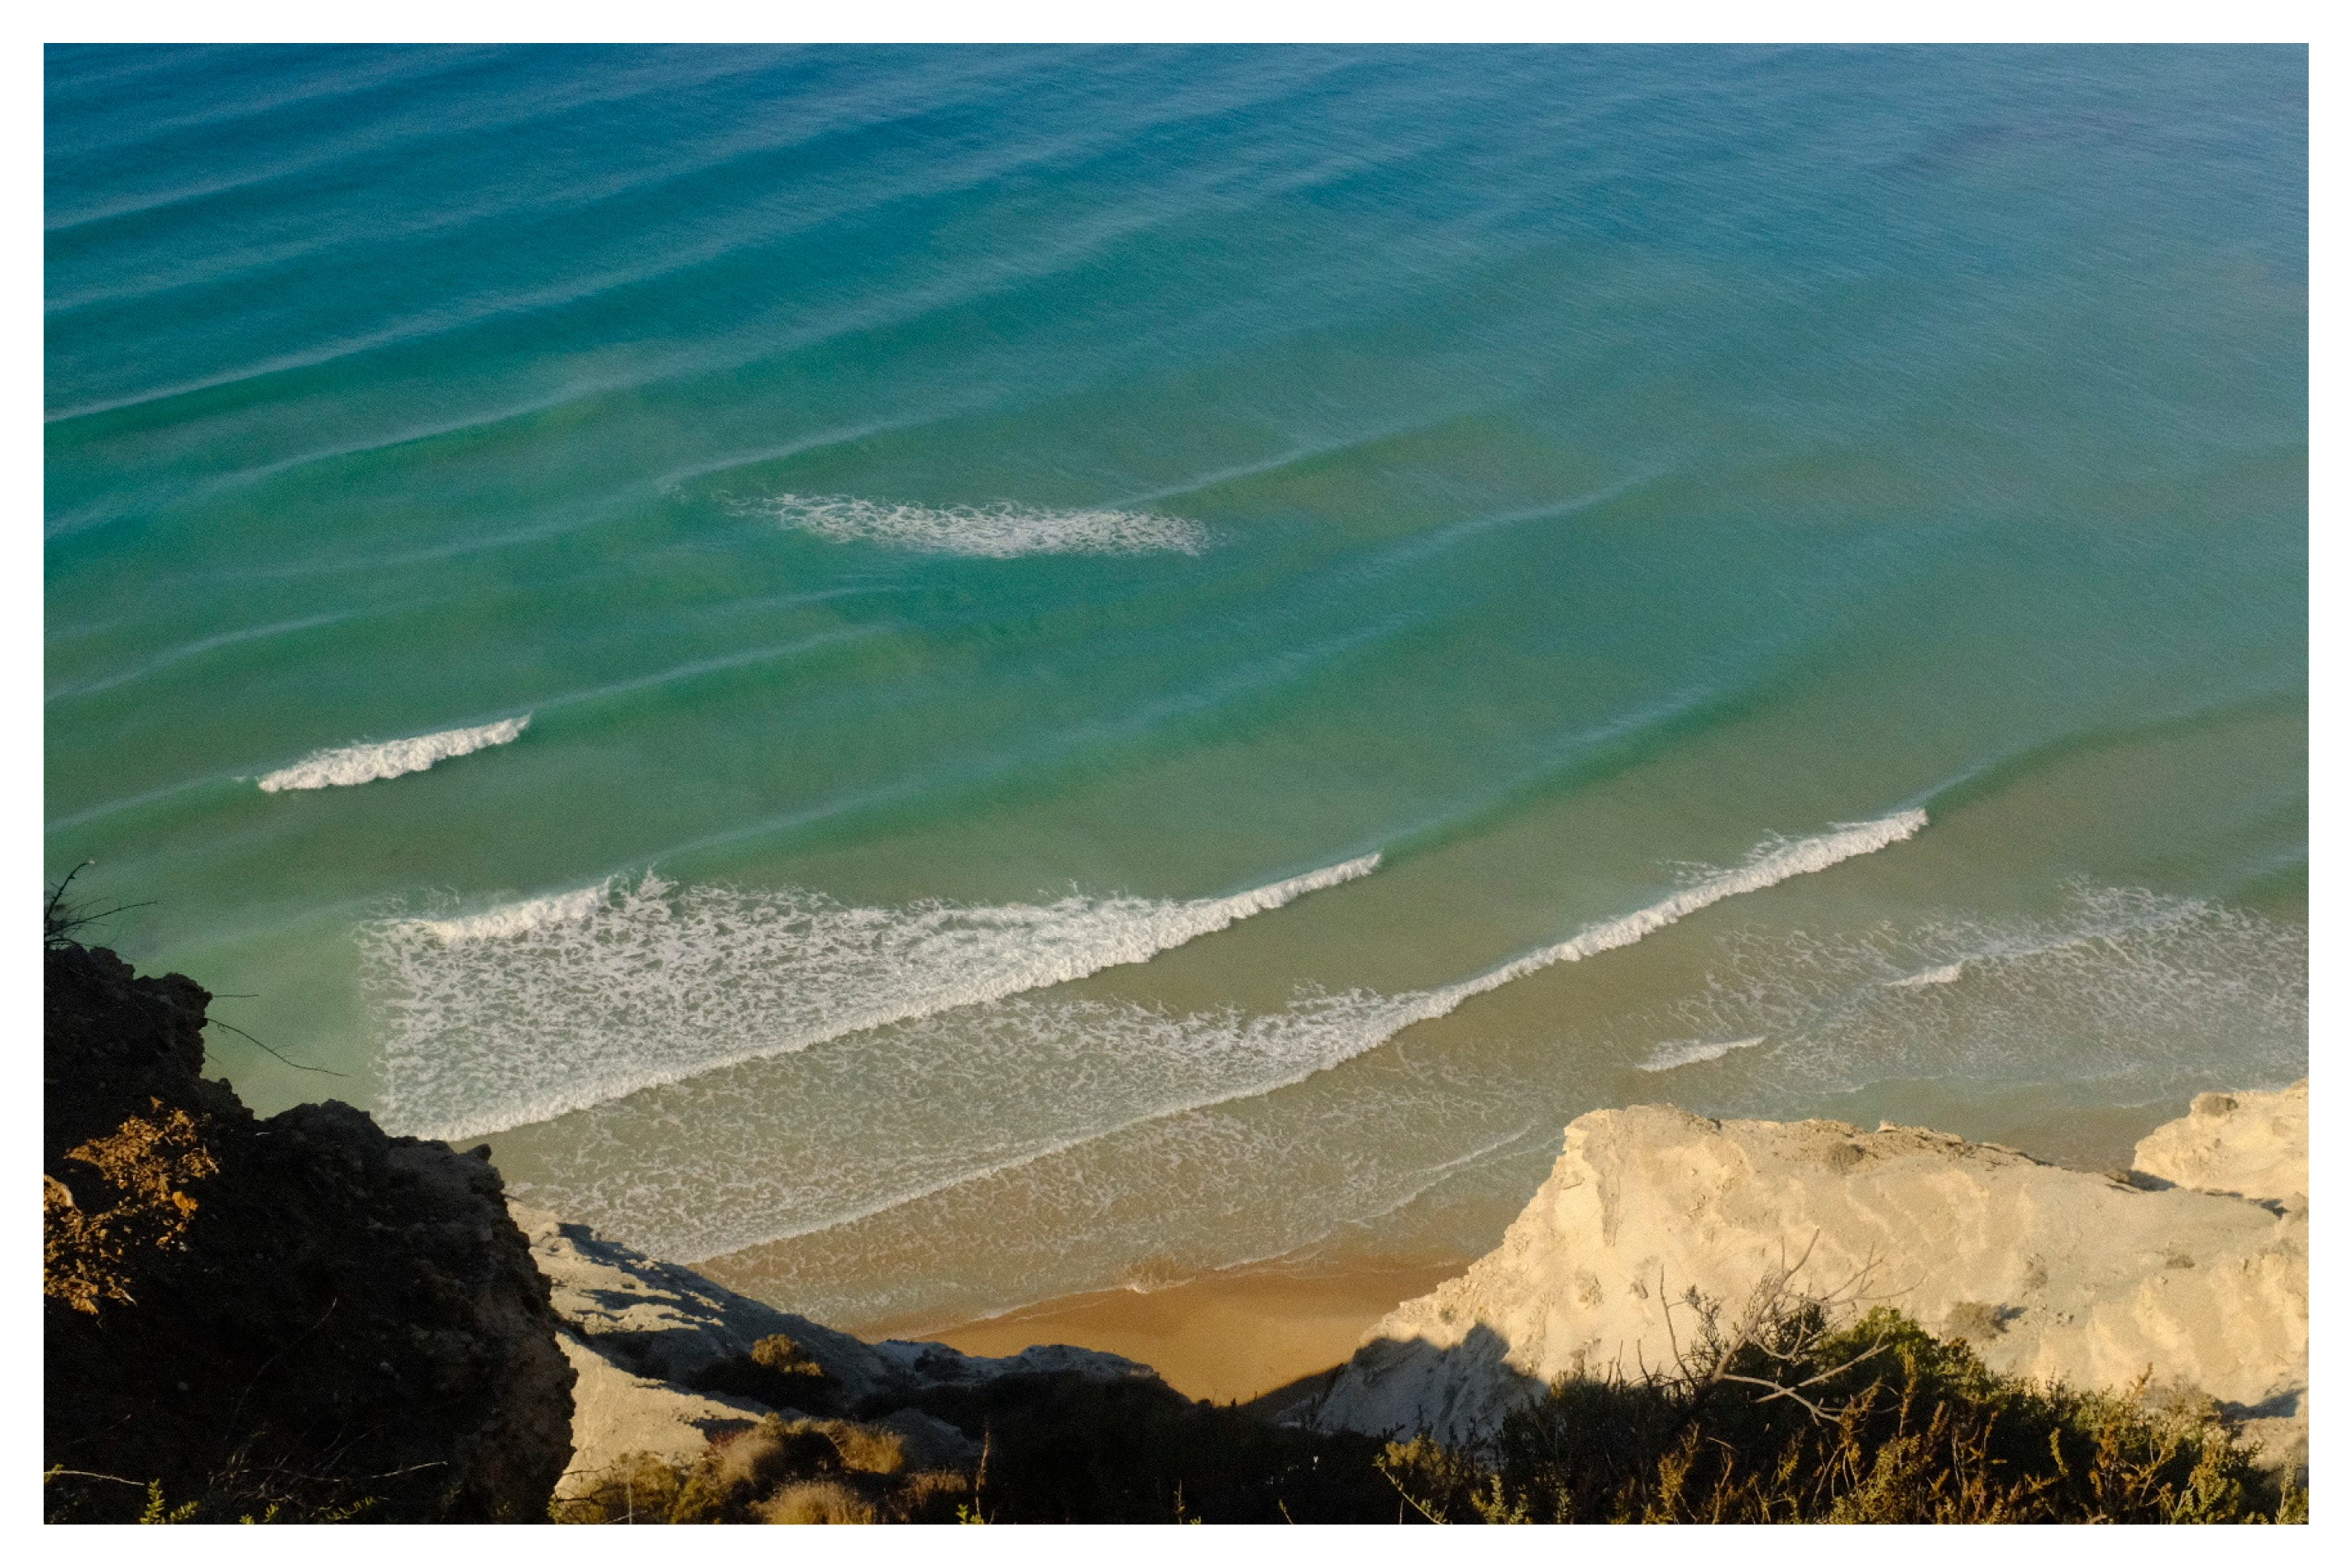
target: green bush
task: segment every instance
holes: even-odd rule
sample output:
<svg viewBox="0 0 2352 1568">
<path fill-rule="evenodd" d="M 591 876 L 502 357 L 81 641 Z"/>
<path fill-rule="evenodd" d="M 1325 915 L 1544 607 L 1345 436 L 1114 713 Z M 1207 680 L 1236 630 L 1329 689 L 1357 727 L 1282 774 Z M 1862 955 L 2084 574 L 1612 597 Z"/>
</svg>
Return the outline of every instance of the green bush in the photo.
<svg viewBox="0 0 2352 1568">
<path fill-rule="evenodd" d="M 2307 1496 L 2265 1473 L 2210 1406 L 2151 1410 L 2140 1395 L 2084 1393 L 1993 1374 L 1963 1342 L 1937 1340 L 1904 1316 L 1883 1308 L 1832 1331 L 1814 1309 L 1799 1307 L 1730 1346 L 1713 1342 L 1676 1376 L 1627 1384 L 1563 1379 L 1542 1402 L 1510 1417 L 1497 1441 L 1474 1456 L 1422 1440 L 1388 1446 L 1381 1470 L 1423 1516 L 1442 1522 L 2254 1522 L 2307 1518 Z"/>
</svg>

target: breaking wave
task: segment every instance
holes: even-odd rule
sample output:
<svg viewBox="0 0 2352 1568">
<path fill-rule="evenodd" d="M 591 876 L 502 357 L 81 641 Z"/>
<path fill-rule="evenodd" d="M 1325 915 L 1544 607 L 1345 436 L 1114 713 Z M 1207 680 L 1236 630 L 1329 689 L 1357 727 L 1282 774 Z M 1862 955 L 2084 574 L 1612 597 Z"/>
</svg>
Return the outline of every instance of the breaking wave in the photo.
<svg viewBox="0 0 2352 1568">
<path fill-rule="evenodd" d="M 721 887 L 680 889 L 649 873 L 631 886 L 614 881 L 466 917 L 383 920 L 362 931 L 362 976 L 383 1031 L 383 1121 L 402 1132 L 464 1138 L 535 1121 L 719 1068 L 949 1008 L 988 1002 L 1149 957 L 1309 893 L 1370 874 L 1380 863 L 1375 854 L 1223 898 L 1180 900 L 1072 896 L 1049 904 L 973 907 L 936 902 L 895 909 L 849 907 L 801 889 L 759 893 Z"/>
<path fill-rule="evenodd" d="M 1856 856 L 1871 853 L 1916 836 L 1928 823 L 1926 811 L 1915 809 L 1861 823 L 1838 825 L 1832 831 L 1809 838 L 1772 840 L 1758 847 L 1738 868 L 1703 872 L 1680 891 L 1623 917 L 1590 926 L 1563 942 L 1534 952 L 1475 978 L 1428 994 L 1445 1001 L 1442 1011 L 1450 1011 L 1461 1001 L 1550 966 L 1626 945 L 1726 898 L 1762 889 L 1796 876 L 1820 871 Z"/>
<path fill-rule="evenodd" d="M 261 776 L 257 783 L 263 792 L 313 789 L 358 784 L 427 770 L 441 761 L 513 742 L 530 725 L 531 715 L 526 715 L 476 727 L 457 729 L 384 742 L 367 742 L 319 751 L 294 764 Z"/>
<path fill-rule="evenodd" d="M 867 542 L 913 551 L 1003 559 L 1036 554 L 1131 555 L 1161 552 L 1199 554 L 1209 546 L 1209 530 L 1196 521 L 1146 512 L 1098 509 L 1052 510 L 1003 502 L 984 506 L 929 507 L 847 497 L 812 497 L 785 494 L 760 504 L 783 526 L 836 542 Z"/>
<path fill-rule="evenodd" d="M 1280 1013 L 1174 1012 L 1134 1002 L 1028 997 L 929 1016 L 879 1031 L 856 1052 L 811 1052 L 668 1085 L 525 1133 L 520 1151 L 548 1175 L 544 1192 L 564 1212 L 658 1254 L 689 1261 L 849 1225 L 1060 1155 L 1139 1124 L 1265 1096 L 1373 1050 L 1411 1026 L 1446 1016 L 1469 999 L 1549 967 L 1626 945 L 1706 905 L 1910 838 L 1926 822 L 1916 811 L 1801 840 L 1768 842 L 1738 868 L 1712 872 L 1658 902 L 1448 986 L 1402 993 L 1303 991 Z"/>
</svg>

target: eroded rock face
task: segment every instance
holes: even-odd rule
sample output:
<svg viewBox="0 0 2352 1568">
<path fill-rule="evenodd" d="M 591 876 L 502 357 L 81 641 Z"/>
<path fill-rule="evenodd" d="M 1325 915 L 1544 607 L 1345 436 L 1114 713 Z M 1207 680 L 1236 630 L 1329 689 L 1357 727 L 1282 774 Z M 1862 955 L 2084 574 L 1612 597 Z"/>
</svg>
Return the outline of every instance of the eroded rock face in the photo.
<svg viewBox="0 0 2352 1568">
<path fill-rule="evenodd" d="M 1695 1324 L 1689 1290 L 1738 1309 L 1765 1277 L 1796 1265 L 1798 1286 L 1896 1306 L 1933 1331 L 1966 1338 L 1995 1371 L 2123 1389 L 2139 1378 L 2206 1394 L 2240 1416 L 2298 1419 L 2307 1376 L 2307 1223 L 2300 1207 L 2283 1215 L 2237 1196 L 2130 1184 L 2047 1165 L 2015 1152 L 1910 1127 L 1865 1131 L 1840 1122 L 1717 1121 L 1661 1105 L 1591 1112 L 1570 1125 L 1554 1171 L 1496 1249 L 1461 1276 L 1384 1318 L 1318 1404 L 1310 1418 L 1327 1429 L 1430 1433 L 1454 1442 L 1491 1436 L 1509 1410 L 1563 1374 L 1616 1376 L 1671 1366 Z M 2276 1450 L 2293 1438 L 2275 1426 L 2260 1434 Z M 2226 1152 L 2207 1155 L 2209 1168 L 2236 1170 Z"/>
<path fill-rule="evenodd" d="M 1003 1380 L 1066 1377 L 1106 1382 L 1160 1382 L 1152 1369 L 1115 1354 L 1067 1346 L 1035 1346 L 1011 1357 L 973 1357 L 941 1344 L 898 1341 L 869 1342 L 739 1294 L 680 1266 L 647 1257 L 548 1212 L 516 1204 L 510 1207 L 551 1288 L 551 1300 L 565 1327 L 564 1350 L 580 1376 L 572 1461 L 558 1489 L 566 1496 L 582 1494 L 631 1454 L 653 1453 L 677 1464 L 692 1460 L 711 1439 L 747 1429 L 770 1412 L 798 1415 L 805 1411 L 701 1385 L 726 1363 L 740 1362 L 770 1337 L 782 1335 L 823 1371 L 822 1414 L 854 1416 L 912 1435 L 909 1440 L 964 1458 L 967 1442 L 951 1427 L 919 1410 L 926 1399 L 979 1389 Z"/>
<path fill-rule="evenodd" d="M 2230 1194 L 2282 1206 L 2305 1204 L 2308 1191 L 2309 1094 L 2307 1079 L 2284 1090 L 2201 1094 L 2194 1100 L 2189 1116 L 2163 1125 L 2137 1145 L 2134 1168 L 2181 1187 Z"/>
<path fill-rule="evenodd" d="M 47 955 L 44 1158 L 51 1192 L 52 1250 L 45 1321 L 46 1462 L 89 1474 L 51 1483 L 51 1510 L 83 1518 L 138 1517 L 154 1480 L 169 1505 L 202 1502 L 201 1517 L 310 1516 L 356 1507 L 364 1520 L 541 1521 L 570 1449 L 572 1372 L 556 1343 L 557 1322 L 525 1239 L 504 1212 L 500 1178 L 486 1161 L 436 1143 L 385 1136 L 364 1113 L 332 1100 L 257 1121 L 226 1085 L 200 1078 L 206 993 L 180 975 L 142 980 L 110 952 L 66 945 Z M 91 1250 L 142 1183 L 152 1187 L 144 1210 L 177 1212 L 183 1225 L 124 1228 L 108 1257 Z"/>
</svg>

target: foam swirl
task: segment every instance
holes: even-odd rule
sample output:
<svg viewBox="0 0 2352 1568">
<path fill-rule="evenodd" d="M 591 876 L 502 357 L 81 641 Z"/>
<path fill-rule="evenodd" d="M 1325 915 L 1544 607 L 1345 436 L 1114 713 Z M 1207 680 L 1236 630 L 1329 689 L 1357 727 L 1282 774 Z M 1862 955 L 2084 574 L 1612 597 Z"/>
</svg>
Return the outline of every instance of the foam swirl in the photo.
<svg viewBox="0 0 2352 1568">
<path fill-rule="evenodd" d="M 485 724 L 382 742 L 365 742 L 319 751 L 298 763 L 258 778 L 258 788 L 268 793 L 353 785 L 428 770 L 439 762 L 512 742 L 530 725 L 531 714 Z"/>
</svg>

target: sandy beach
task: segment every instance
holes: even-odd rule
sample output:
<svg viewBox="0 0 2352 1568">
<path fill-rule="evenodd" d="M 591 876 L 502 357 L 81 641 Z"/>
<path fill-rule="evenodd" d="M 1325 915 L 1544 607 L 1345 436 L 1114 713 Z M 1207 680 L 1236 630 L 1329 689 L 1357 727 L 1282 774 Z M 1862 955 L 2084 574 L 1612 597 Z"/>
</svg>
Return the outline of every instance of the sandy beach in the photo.
<svg viewBox="0 0 2352 1568">
<path fill-rule="evenodd" d="M 1170 1384 L 1189 1396 L 1223 1402 L 1242 1402 L 1347 1361 L 1365 1330 L 1397 1306 L 1463 1271 L 1468 1259 L 1370 1260 L 1341 1268 L 1274 1265 L 1223 1270 L 1151 1292 L 1114 1289 L 1056 1299 L 996 1317 L 950 1326 L 891 1326 L 883 1331 L 942 1342 L 971 1354 L 1007 1355 L 1041 1342 L 1066 1343 L 1125 1355 L 1156 1368 Z"/>
</svg>

